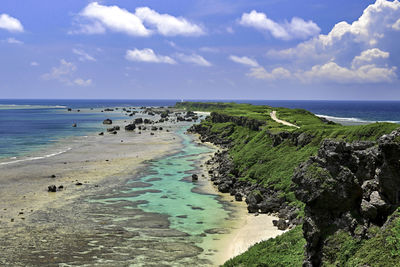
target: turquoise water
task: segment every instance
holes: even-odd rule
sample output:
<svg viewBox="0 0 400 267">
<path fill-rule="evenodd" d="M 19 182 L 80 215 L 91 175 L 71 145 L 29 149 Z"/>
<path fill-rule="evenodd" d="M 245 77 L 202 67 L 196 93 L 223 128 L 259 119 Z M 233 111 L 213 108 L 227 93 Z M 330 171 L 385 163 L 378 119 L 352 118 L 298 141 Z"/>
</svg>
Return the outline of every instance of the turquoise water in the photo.
<svg viewBox="0 0 400 267">
<path fill-rule="evenodd" d="M 203 234 L 205 230 L 221 227 L 221 224 L 229 217 L 229 213 L 218 200 L 216 195 L 198 193 L 192 192 L 196 186 L 196 182 L 191 182 L 191 173 L 197 170 L 199 165 L 195 165 L 201 154 L 212 151 L 208 148 L 197 144 L 193 142 L 192 137 L 184 134 L 187 127 L 183 127 L 176 132 L 182 139 L 183 148 L 176 154 L 167 156 L 167 157 L 153 161 L 148 168 L 148 174 L 131 182 L 133 186 L 138 181 L 150 184 L 152 186 L 144 187 L 133 187 L 124 193 L 130 193 L 145 190 L 151 190 L 153 191 L 134 197 L 112 198 L 111 201 L 120 200 L 126 200 L 134 202 L 141 201 L 146 202 L 137 206 L 146 212 L 154 212 L 169 215 L 170 227 L 171 228 L 193 235 Z M 148 180 L 158 178 L 156 181 Z M 200 176 L 199 179 L 205 179 Z"/>
</svg>

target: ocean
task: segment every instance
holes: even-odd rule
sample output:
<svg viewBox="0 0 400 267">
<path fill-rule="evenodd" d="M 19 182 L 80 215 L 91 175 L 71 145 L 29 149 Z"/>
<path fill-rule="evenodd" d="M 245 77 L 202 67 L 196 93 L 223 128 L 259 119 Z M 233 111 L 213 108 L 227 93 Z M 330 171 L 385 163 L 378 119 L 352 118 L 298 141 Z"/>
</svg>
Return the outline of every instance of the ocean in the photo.
<svg viewBox="0 0 400 267">
<path fill-rule="evenodd" d="M 20 160 L 18 158 L 31 156 L 32 159 L 54 155 L 58 153 L 62 153 L 64 148 L 55 149 L 54 144 L 63 139 L 78 136 L 84 136 L 97 131 L 101 131 L 106 128 L 100 123 L 106 118 L 117 119 L 127 118 L 121 112 L 107 112 L 99 113 L 97 109 L 103 109 L 108 107 L 172 106 L 181 100 L 76 100 L 20 100 L 0 100 L 0 164 L 11 160 Z M 400 123 L 400 101 L 310 101 L 302 100 L 298 101 L 290 100 L 223 100 L 224 102 L 250 103 L 256 105 L 268 105 L 278 107 L 299 108 L 306 109 L 316 114 L 344 124 L 361 124 L 378 121 Z M 209 102 L 222 100 L 185 100 L 186 101 L 202 101 Z M 69 112 L 66 108 L 72 108 L 74 112 Z M 50 145 L 54 150 L 47 151 Z M 75 122 L 78 127 L 71 127 Z M 81 108 L 81 112 L 75 111 Z"/>
</svg>

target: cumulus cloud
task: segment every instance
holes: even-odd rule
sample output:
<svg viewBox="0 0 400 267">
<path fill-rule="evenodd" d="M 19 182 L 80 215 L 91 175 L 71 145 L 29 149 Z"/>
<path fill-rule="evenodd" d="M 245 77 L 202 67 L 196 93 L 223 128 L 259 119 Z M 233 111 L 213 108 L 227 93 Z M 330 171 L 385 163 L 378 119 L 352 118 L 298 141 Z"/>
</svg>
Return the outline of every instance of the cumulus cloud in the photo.
<svg viewBox="0 0 400 267">
<path fill-rule="evenodd" d="M 373 4 L 369 5 L 358 19 L 350 24 L 344 21 L 337 23 L 328 34 L 321 34 L 294 47 L 282 50 L 269 50 L 267 56 L 281 62 L 282 67 L 289 69 L 294 77 L 304 82 L 316 82 L 357 83 L 375 83 L 392 82 L 397 79 L 397 70 L 396 66 L 400 61 L 398 51 L 390 51 L 393 42 L 398 44 L 400 36 L 397 27 L 398 25 L 400 30 L 400 4 L 398 0 L 392 1 L 378 0 Z"/>
<path fill-rule="evenodd" d="M 258 67 L 259 65 L 257 61 L 245 56 L 239 57 L 240 56 L 230 55 L 229 58 L 231 60 L 234 62 L 245 65 L 252 67 Z"/>
<path fill-rule="evenodd" d="M 60 63 L 57 67 L 53 67 L 50 72 L 46 73 L 42 75 L 42 79 L 47 80 L 56 80 L 64 84 L 69 85 L 87 86 L 91 85 L 92 81 L 91 79 L 86 80 L 79 78 L 72 78 L 73 74 L 77 69 L 76 65 L 61 58 Z"/>
<path fill-rule="evenodd" d="M 195 36 L 205 34 L 201 27 L 195 24 L 191 23 L 184 18 L 180 17 L 175 17 L 168 14 L 160 14 L 153 10 L 147 7 L 140 7 L 136 8 L 135 15 L 142 20 L 145 24 L 155 28 L 156 31 L 162 35 L 167 36 L 186 35 L 190 36 Z"/>
<path fill-rule="evenodd" d="M 130 12 L 127 10 L 114 5 L 115 6 L 108 6 L 102 5 L 97 2 L 92 2 L 85 7 L 80 13 L 77 19 L 79 25 L 77 30 L 70 31 L 70 33 L 95 34 L 100 34 L 104 33 L 108 30 L 117 32 L 121 32 L 129 35 L 136 36 L 145 37 L 150 35 L 156 33 L 166 36 L 175 36 L 179 35 L 188 36 L 196 36 L 204 34 L 203 30 L 200 26 L 190 22 L 186 19 L 182 17 L 177 17 L 167 14 L 161 14 L 147 7 L 140 7 L 136 8 L 135 13 Z"/>
<path fill-rule="evenodd" d="M 213 65 L 203 57 L 197 54 L 186 55 L 186 54 L 179 53 L 175 56 L 180 60 L 187 63 L 192 63 L 196 65 L 207 67 L 209 67 Z"/>
<path fill-rule="evenodd" d="M 78 55 L 78 60 L 83 61 L 96 61 L 96 59 L 92 56 L 87 53 L 83 50 L 79 49 L 75 49 L 75 48 L 71 51 L 75 54 Z"/>
<path fill-rule="evenodd" d="M 377 48 L 372 48 L 374 49 L 370 49 L 360 52 L 362 53 L 358 56 L 354 57 L 352 64 L 353 68 L 367 64 L 375 63 L 379 60 L 381 59 L 385 59 L 389 58 L 389 52 L 385 52 Z"/>
<path fill-rule="evenodd" d="M 6 14 L 1 14 L 0 17 L 0 29 L 4 29 L 11 32 L 23 32 L 24 30 L 23 26 L 19 20 Z"/>
<path fill-rule="evenodd" d="M 286 40 L 297 39 L 305 39 L 311 36 L 317 35 L 321 31 L 317 24 L 312 21 L 306 21 L 301 18 L 293 17 L 290 22 L 286 21 L 282 23 L 278 23 L 267 17 L 268 16 L 264 13 L 253 10 L 249 13 L 243 13 L 241 18 L 238 23 L 243 26 L 252 27 L 264 32 L 268 32 L 274 37 L 278 39 Z"/>
<path fill-rule="evenodd" d="M 153 50 L 149 48 L 146 48 L 141 50 L 134 48 L 136 49 L 131 50 L 127 50 L 126 55 L 126 59 L 131 61 L 142 62 L 159 63 L 176 64 L 175 60 L 168 56 L 159 55 L 155 54 Z"/>
<path fill-rule="evenodd" d="M 325 64 L 313 66 L 311 70 L 296 74 L 300 80 L 307 82 L 321 81 L 322 82 L 349 83 L 372 83 L 389 82 L 393 81 L 396 77 L 396 67 L 389 68 L 379 67 L 373 65 L 364 65 L 357 68 L 353 69 L 342 67 L 338 65 L 334 62 L 330 62 Z"/>
</svg>

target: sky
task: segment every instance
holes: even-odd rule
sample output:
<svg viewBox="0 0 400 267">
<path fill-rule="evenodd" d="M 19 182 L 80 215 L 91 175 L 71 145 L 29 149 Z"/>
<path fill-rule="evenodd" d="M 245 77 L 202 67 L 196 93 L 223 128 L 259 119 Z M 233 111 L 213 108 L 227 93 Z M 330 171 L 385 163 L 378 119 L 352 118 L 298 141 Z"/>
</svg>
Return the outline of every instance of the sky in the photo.
<svg viewBox="0 0 400 267">
<path fill-rule="evenodd" d="M 329 1 L 311 0 L 234 0 L 121 0 L 117 1 L 105 0 L 94 1 L 78 0 L 0 0 L 0 98 L 80 99 L 240 99 L 303 100 L 400 100 L 400 1 L 373 0 L 352 1 L 344 0 Z"/>
</svg>

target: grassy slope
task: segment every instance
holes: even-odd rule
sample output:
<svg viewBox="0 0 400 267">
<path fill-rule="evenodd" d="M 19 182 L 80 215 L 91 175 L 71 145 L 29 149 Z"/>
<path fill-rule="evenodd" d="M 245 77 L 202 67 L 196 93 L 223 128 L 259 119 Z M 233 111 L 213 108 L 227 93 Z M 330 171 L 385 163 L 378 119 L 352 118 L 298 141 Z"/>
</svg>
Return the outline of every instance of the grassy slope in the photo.
<svg viewBox="0 0 400 267">
<path fill-rule="evenodd" d="M 328 238 L 328 244 L 324 250 L 324 255 L 327 260 L 322 264 L 325 266 L 380 266 L 384 267 L 389 266 L 400 266 L 400 209 L 399 209 L 391 215 L 386 226 L 382 228 L 376 227 L 369 228 L 370 234 L 373 237 L 367 240 L 359 240 L 355 239 L 344 232 L 338 232 Z"/>
<path fill-rule="evenodd" d="M 305 244 L 305 240 L 302 236 L 302 231 L 301 226 L 297 226 L 296 228 L 273 239 L 258 243 L 251 247 L 248 251 L 228 261 L 223 265 L 224 267 L 255 266 L 291 266 L 295 267 L 297 266 L 301 267 L 303 260 L 303 248 Z"/>
<path fill-rule="evenodd" d="M 241 178 L 252 182 L 279 189 L 290 204 L 302 207 L 302 203 L 295 199 L 294 195 L 291 191 L 291 178 L 296 167 L 318 151 L 321 141 L 326 138 L 341 139 L 348 141 L 365 140 L 375 140 L 382 135 L 398 128 L 398 124 L 384 123 L 376 123 L 367 125 L 353 126 L 330 125 L 324 123 L 317 117 L 308 111 L 299 109 L 275 108 L 264 106 L 255 106 L 247 104 L 221 103 L 216 104 L 204 103 L 179 103 L 178 107 L 193 111 L 197 110 L 217 112 L 234 116 L 245 116 L 267 122 L 261 131 L 253 131 L 244 127 L 237 126 L 232 123 L 214 123 L 206 120 L 201 123 L 215 133 L 226 136 L 233 126 L 234 130 L 227 138 L 232 140 L 233 146 L 230 152 Z M 241 255 L 227 262 L 224 266 L 301 266 L 305 241 L 302 236 L 301 226 L 299 226 L 277 238 L 257 244 Z M 325 252 L 331 254 L 332 262 L 326 265 L 337 263 L 341 266 L 346 262 L 351 262 L 351 266 L 357 266 L 367 262 L 373 262 L 385 258 L 385 263 L 390 256 L 388 251 L 395 253 L 393 249 L 388 250 L 381 244 L 386 241 L 391 242 L 392 247 L 400 249 L 400 218 L 395 226 L 390 226 L 386 232 L 379 233 L 373 238 L 363 243 L 354 241 L 351 237 L 341 234 L 331 237 L 332 248 L 339 247 L 339 249 Z M 267 133 L 278 133 L 283 131 L 292 132 L 305 132 L 314 136 L 313 141 L 304 147 L 300 149 L 287 140 L 277 146 L 272 146 L 273 141 Z M 282 125 L 271 120 L 269 113 L 276 109 L 278 118 L 294 123 L 301 127 L 298 129 Z M 368 256 L 369 253 L 376 256 Z M 377 264 L 371 266 L 381 266 Z"/>
</svg>

